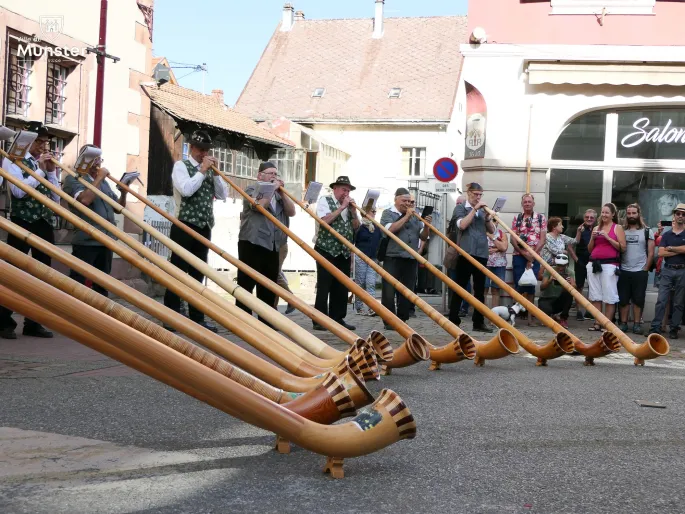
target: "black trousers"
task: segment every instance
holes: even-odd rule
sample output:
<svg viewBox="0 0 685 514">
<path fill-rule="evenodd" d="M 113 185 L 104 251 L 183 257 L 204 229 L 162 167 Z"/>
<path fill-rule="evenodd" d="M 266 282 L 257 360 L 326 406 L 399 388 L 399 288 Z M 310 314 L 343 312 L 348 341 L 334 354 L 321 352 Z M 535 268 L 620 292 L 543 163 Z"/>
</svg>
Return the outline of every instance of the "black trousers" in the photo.
<svg viewBox="0 0 685 514">
<path fill-rule="evenodd" d="M 206 263 L 209 249 L 202 243 L 184 232 L 174 224 L 170 232 L 170 239 L 178 244 Z M 171 257 L 170 262 L 184 272 L 189 274 L 192 278 L 202 283 L 204 279 L 203 273 L 193 267 L 174 252 Z M 164 297 L 164 305 L 177 312 L 180 312 L 181 302 L 180 297 L 168 289 L 167 290 Z M 200 323 L 204 322 L 204 313 L 189 303 L 188 308 L 189 318 L 194 321 Z M 211 239 L 211 227 L 200 228 L 191 224 L 185 223 L 191 228 L 201 235 L 208 239 Z"/>
<path fill-rule="evenodd" d="M 74 245 L 72 252 L 73 256 L 92 266 L 108 275 L 111 274 L 113 256 L 113 252 L 107 248 L 103 246 Z M 86 278 L 72 269 L 70 272 L 70 277 L 82 284 L 86 284 Z M 102 295 L 108 298 L 108 291 L 98 284 L 93 282 L 92 289 Z"/>
<path fill-rule="evenodd" d="M 315 308 L 324 314 L 337 321 L 344 319 L 347 313 L 347 309 L 348 289 L 321 265 L 317 261 L 317 290 L 315 302 Z M 334 257 L 320 248 L 315 248 L 317 252 L 333 264 L 345 275 L 349 277 L 351 270 L 351 256 L 347 257 L 341 255 Z"/>
<path fill-rule="evenodd" d="M 54 244 L 54 230 L 51 224 L 42 219 L 38 221 L 30 223 L 15 217 L 10 217 L 12 222 L 51 244 Z M 9 233 L 7 239 L 7 244 L 25 254 L 31 253 L 31 257 L 48 266 L 51 266 L 51 258 L 44 253 L 32 247 L 27 243 L 17 238 Z M 9 328 L 13 329 L 17 327 L 17 323 L 12 318 L 13 311 L 1 306 L 0 307 L 0 329 L 4 329 Z M 24 323 L 24 328 L 33 328 L 41 325 L 26 317 Z"/>
<path fill-rule="evenodd" d="M 575 265 L 575 279 L 577 286 L 578 290 L 582 293 L 587 277 L 587 271 L 586 267 L 589 262 L 589 256 L 579 256 L 578 261 Z"/>
<path fill-rule="evenodd" d="M 277 282 L 279 271 L 279 250 L 273 250 L 270 251 L 263 247 L 241 239 L 238 243 L 238 251 L 239 259 L 246 264 L 272 281 Z M 276 295 L 265 287 L 256 283 L 251 277 L 239 270 L 237 277 L 237 281 L 238 285 L 251 293 L 256 285 L 257 291 L 257 297 L 271 307 L 275 304 Z M 243 310 L 252 315 L 252 310 L 246 305 L 240 302 L 236 301 L 236 305 Z M 267 323 L 260 316 L 261 321 Z"/>
<path fill-rule="evenodd" d="M 473 279 L 473 294 L 479 301 L 484 303 L 484 297 L 485 275 L 478 269 L 465 259 L 459 258 L 456 267 L 456 281 L 458 285 L 465 289 L 470 280 Z M 450 304 L 449 319 L 458 326 L 461 322 L 459 311 L 462 303 L 462 299 L 458 294 L 453 294 Z M 482 326 L 484 323 L 484 316 L 474 308 L 472 319 L 474 326 Z M 487 264 L 487 258 L 473 257 L 485 267 Z"/>
<path fill-rule="evenodd" d="M 564 290 L 558 298 L 539 298 L 538 302 L 538 306 L 543 312 L 549 316 L 560 314 L 561 319 L 567 320 L 569 316 L 569 311 L 573 302 L 573 298 L 569 292 Z"/>
<path fill-rule="evenodd" d="M 417 276 L 418 262 L 412 258 L 402 258 L 386 257 L 383 263 L 383 268 L 398 280 L 410 290 L 414 291 Z M 383 306 L 395 314 L 403 321 L 407 321 L 409 317 L 410 308 L 413 304 L 403 295 L 397 293 L 397 308 L 395 308 L 395 300 L 396 292 L 394 286 L 384 279 L 382 281 L 382 295 L 381 299 Z"/>
</svg>

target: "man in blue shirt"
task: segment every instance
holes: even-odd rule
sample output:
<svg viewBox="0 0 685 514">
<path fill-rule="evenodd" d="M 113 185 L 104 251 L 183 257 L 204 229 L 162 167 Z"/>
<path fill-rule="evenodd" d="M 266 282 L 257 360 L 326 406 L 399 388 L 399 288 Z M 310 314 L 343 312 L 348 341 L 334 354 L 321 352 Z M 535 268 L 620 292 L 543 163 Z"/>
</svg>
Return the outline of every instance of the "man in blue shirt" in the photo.
<svg viewBox="0 0 685 514">
<path fill-rule="evenodd" d="M 678 332 L 682 321 L 685 302 L 685 203 L 679 203 L 673 211 L 673 221 L 672 230 L 664 233 L 660 242 L 658 256 L 664 258 L 659 286 L 658 296 L 655 311 L 655 316 L 652 321 L 651 332 L 656 333 L 661 333 L 661 325 L 669 299 L 669 295 L 673 289 L 673 306 L 672 319 L 668 338 L 678 339 Z"/>
</svg>

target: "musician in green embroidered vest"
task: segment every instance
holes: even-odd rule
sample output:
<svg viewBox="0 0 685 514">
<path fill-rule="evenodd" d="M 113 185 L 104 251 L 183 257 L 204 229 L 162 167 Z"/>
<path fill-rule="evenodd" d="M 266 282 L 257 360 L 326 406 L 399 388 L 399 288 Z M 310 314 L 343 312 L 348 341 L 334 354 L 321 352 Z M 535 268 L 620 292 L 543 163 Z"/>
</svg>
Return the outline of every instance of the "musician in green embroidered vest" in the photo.
<svg viewBox="0 0 685 514">
<path fill-rule="evenodd" d="M 172 173 L 172 178 L 176 211 L 175 215 L 188 226 L 207 239 L 211 239 L 211 231 L 214 224 L 213 203 L 214 199 L 225 200 L 227 196 L 226 182 L 212 171 L 211 166 L 217 164 L 217 159 L 207 154 L 213 145 L 211 137 L 206 131 L 198 130 L 191 135 L 188 159 L 175 162 Z M 170 234 L 172 240 L 202 260 L 207 262 L 208 248 L 173 224 Z M 170 262 L 199 282 L 203 281 L 204 275 L 174 253 Z M 203 312 L 188 304 L 188 314 L 190 319 L 212 331 L 217 333 L 216 325 L 205 321 Z M 164 305 L 180 313 L 181 300 L 173 291 L 167 290 L 164 299 Z M 168 330 L 176 331 L 172 328 L 165 325 Z"/>
<path fill-rule="evenodd" d="M 84 231 L 76 230 L 72 240 L 72 255 L 110 276 L 112 270 L 113 252 Z M 64 192 L 112 224 L 116 225 L 114 211 L 111 206 L 77 179 L 69 175 L 65 178 L 63 188 Z M 126 191 L 121 191 L 120 197 L 113 191 L 106 179 L 109 172 L 106 168 L 101 167 L 102 159 L 98 158 L 88 170 L 88 174 L 84 174 L 80 178 L 90 183 L 106 195 L 119 203 L 122 207 L 126 207 L 127 195 Z M 74 210 L 79 217 L 111 238 L 116 237 L 108 231 L 103 229 L 88 216 Z M 86 284 L 86 277 L 72 269 L 70 273 L 70 277 L 82 284 Z M 108 291 L 96 283 L 92 283 L 93 290 L 106 297 L 108 296 Z M 94 145 L 87 144 L 83 146 L 79 152 L 79 155 Z"/>
<path fill-rule="evenodd" d="M 11 195 L 11 205 L 10 218 L 12 222 L 50 243 L 54 243 L 54 229 L 55 217 L 52 211 L 14 185 L 9 184 Z M 50 136 L 47 128 L 39 122 L 31 122 L 26 130 L 38 134 L 36 139 L 20 162 L 59 188 L 60 186 L 55 165 L 50 160 L 53 156 L 49 151 Z M 1 167 L 26 185 L 35 189 L 54 201 L 59 202 L 59 197 L 22 169 L 16 164 L 5 158 Z M 51 267 L 51 258 L 12 235 L 8 235 L 7 244 L 27 254 L 30 250 L 33 258 L 46 265 Z M 0 306 L 0 337 L 7 339 L 16 339 L 15 329 L 17 324 L 12 318 L 12 311 Z M 45 338 L 53 337 L 52 333 L 34 321 L 26 318 L 23 327 L 23 335 Z"/>
<path fill-rule="evenodd" d="M 356 190 L 347 176 L 340 176 L 334 183 L 330 184 L 333 194 L 319 198 L 316 209 L 317 216 L 352 243 L 354 242 L 354 235 L 360 224 L 359 216 L 349 192 Z M 346 323 L 348 289 L 317 262 L 317 291 L 315 303 L 315 308 L 350 330 L 357 328 Z M 324 228 L 320 226 L 316 239 L 315 250 L 336 266 L 345 275 L 350 276 L 351 266 L 351 252 Z M 314 330 L 325 330 L 319 324 L 313 323 Z"/>
</svg>

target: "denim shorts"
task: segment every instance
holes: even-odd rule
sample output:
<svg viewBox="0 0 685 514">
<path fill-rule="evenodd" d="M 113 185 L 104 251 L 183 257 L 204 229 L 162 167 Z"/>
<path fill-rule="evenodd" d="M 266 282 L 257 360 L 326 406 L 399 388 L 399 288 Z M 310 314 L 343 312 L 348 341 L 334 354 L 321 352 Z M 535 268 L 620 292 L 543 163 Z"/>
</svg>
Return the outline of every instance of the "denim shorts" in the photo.
<svg viewBox="0 0 685 514">
<path fill-rule="evenodd" d="M 493 273 L 499 278 L 504 281 L 506 274 L 506 266 L 494 267 L 489 266 L 486 268 Z M 501 288 L 488 277 L 486 275 L 485 282 L 485 289 L 491 288 L 495 289 L 499 289 Z"/>
</svg>

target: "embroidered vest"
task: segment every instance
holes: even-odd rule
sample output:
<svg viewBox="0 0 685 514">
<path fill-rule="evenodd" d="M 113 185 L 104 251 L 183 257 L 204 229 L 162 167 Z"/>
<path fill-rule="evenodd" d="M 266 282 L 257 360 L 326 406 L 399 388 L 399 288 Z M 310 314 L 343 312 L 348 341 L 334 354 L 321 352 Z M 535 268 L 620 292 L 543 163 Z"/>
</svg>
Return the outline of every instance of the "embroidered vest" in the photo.
<svg viewBox="0 0 685 514">
<path fill-rule="evenodd" d="M 321 227 L 318 233 L 316 243 L 316 247 L 318 247 L 335 257 L 342 254 L 346 258 L 350 256 L 350 250 L 340 242 L 327 230 Z M 330 225 L 335 230 L 349 241 L 353 243 L 354 235 L 354 231 L 351 218 L 345 221 L 341 213 Z M 326 197 L 331 212 L 335 211 L 337 208 L 332 196 Z"/>
<path fill-rule="evenodd" d="M 178 217 L 182 221 L 192 224 L 200 228 L 208 226 L 212 228 L 215 222 L 213 212 L 213 201 L 215 192 L 213 179 L 214 175 L 213 170 L 209 169 L 206 174 L 201 186 L 194 194 L 189 197 L 183 197 Z M 190 178 L 199 172 L 188 160 L 183 161 L 187 168 Z"/>
<path fill-rule="evenodd" d="M 27 194 L 22 198 L 12 197 L 11 210 L 11 216 L 19 218 L 27 222 L 32 223 L 43 219 L 54 226 L 55 218 L 53 211 L 46 207 L 37 200 Z M 41 183 L 34 188 L 40 193 L 44 194 L 46 197 L 51 198 L 51 194 L 49 189 Z M 25 158 L 21 160 L 23 164 L 35 171 L 37 170 L 37 166 L 30 160 Z M 24 180 L 31 175 L 22 170 Z"/>
</svg>

